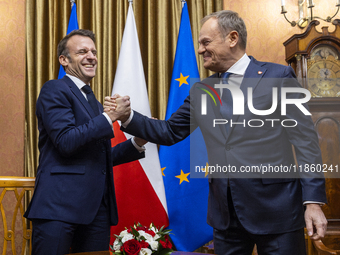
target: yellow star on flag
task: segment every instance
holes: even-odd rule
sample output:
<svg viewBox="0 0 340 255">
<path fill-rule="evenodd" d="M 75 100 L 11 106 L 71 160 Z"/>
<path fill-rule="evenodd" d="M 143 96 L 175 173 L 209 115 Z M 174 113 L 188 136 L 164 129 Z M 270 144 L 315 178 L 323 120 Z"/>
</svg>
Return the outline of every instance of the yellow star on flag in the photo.
<svg viewBox="0 0 340 255">
<path fill-rule="evenodd" d="M 175 79 L 175 80 L 180 82 L 180 85 L 179 86 L 180 88 L 183 83 L 185 84 L 189 84 L 188 83 L 186 79 L 190 76 L 189 75 L 187 76 L 183 76 L 183 75 L 181 72 L 180 74 L 180 78 Z"/>
<path fill-rule="evenodd" d="M 201 168 L 202 171 L 205 172 L 205 177 L 209 174 L 208 167 L 209 167 L 208 162 L 206 162 L 206 166 Z"/>
<path fill-rule="evenodd" d="M 180 184 L 184 181 L 189 182 L 188 178 L 187 177 L 190 173 L 190 172 L 186 174 L 182 171 L 184 170 L 181 170 L 181 174 L 176 176 L 175 177 L 180 179 L 180 183 L 178 184 Z"/>
<path fill-rule="evenodd" d="M 163 176 L 165 176 L 164 171 L 166 168 L 167 167 L 163 167 L 162 169 L 161 167 L 162 175 Z"/>
</svg>

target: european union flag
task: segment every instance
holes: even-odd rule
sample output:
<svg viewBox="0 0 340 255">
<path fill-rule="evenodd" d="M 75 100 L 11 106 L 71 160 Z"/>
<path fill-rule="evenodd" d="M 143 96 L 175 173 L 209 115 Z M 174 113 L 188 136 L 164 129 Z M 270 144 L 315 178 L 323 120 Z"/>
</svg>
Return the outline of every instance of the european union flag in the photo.
<svg viewBox="0 0 340 255">
<path fill-rule="evenodd" d="M 179 143 L 169 147 L 165 146 L 160 146 L 159 155 L 162 169 L 168 210 L 169 222 L 169 229 L 172 229 L 172 233 L 171 238 L 177 250 L 184 251 L 193 251 L 211 240 L 213 231 L 211 227 L 206 224 L 208 193 L 208 180 L 203 174 L 202 178 L 190 178 L 190 139 L 203 141 L 202 134 L 198 128 L 187 138 Z M 198 79 L 199 76 L 194 47 L 191 30 L 187 5 L 185 2 L 182 10 L 181 21 L 173 70 L 169 96 L 166 115 L 166 120 L 181 106 L 185 98 L 189 95 L 190 85 L 190 81 L 194 78 Z M 205 147 L 201 145 L 200 152 L 195 152 L 195 156 L 200 158 L 202 167 L 207 164 L 207 155 Z M 200 143 L 204 145 L 204 142 Z"/>
<path fill-rule="evenodd" d="M 77 13 L 76 4 L 74 3 L 71 10 L 71 13 L 68 26 L 67 33 L 68 34 L 72 31 L 78 29 L 79 29 L 77 17 Z M 60 65 L 59 73 L 58 75 L 58 79 L 60 79 L 66 74 L 62 66 Z"/>
</svg>

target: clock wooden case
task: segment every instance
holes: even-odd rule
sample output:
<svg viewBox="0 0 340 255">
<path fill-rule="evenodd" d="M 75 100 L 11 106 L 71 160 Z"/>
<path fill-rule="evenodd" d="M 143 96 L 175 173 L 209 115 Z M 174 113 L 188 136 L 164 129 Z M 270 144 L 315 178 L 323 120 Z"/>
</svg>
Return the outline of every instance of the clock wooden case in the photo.
<svg viewBox="0 0 340 255">
<path fill-rule="evenodd" d="M 319 25 L 319 21 L 312 21 L 305 32 L 301 34 L 297 34 L 288 39 L 284 44 L 286 51 L 286 62 L 293 67 L 302 86 L 311 92 L 312 98 L 309 103 L 309 105 L 319 105 L 324 107 L 327 105 L 340 105 L 340 23 L 340 19 L 332 21 L 336 28 L 333 32 L 329 32 L 328 27 L 322 27 L 322 32 L 318 32 L 315 27 Z"/>
<path fill-rule="evenodd" d="M 340 234 L 340 171 L 335 173 L 334 167 L 340 167 L 340 20 L 337 19 L 332 22 L 336 29 L 331 33 L 327 27 L 322 27 L 319 33 L 315 27 L 319 25 L 319 21 L 312 21 L 304 33 L 300 34 L 296 34 L 284 42 L 287 63 L 292 66 L 296 73 L 298 79 L 302 86 L 311 92 L 312 97 L 308 104 L 319 140 L 324 165 L 328 167 L 333 167 L 333 172 L 326 172 L 326 191 L 328 203 L 322 207 L 323 210 L 329 222 L 327 238 L 334 239 L 329 233 L 333 230 Z"/>
</svg>

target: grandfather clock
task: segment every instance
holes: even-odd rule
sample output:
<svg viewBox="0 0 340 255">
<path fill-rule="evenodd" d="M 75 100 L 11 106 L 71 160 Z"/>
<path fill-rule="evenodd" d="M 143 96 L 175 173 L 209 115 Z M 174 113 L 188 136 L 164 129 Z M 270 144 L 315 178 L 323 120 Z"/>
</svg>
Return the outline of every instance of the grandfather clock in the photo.
<svg viewBox="0 0 340 255">
<path fill-rule="evenodd" d="M 317 32 L 316 27 L 320 23 L 317 21 L 312 21 L 304 33 L 300 34 L 296 34 L 284 42 L 287 63 L 292 66 L 295 71 L 299 81 L 303 87 L 307 89 L 311 92 L 312 98 L 308 103 L 314 124 L 319 137 L 319 143 L 321 148 L 326 180 L 326 188 L 328 204 L 323 206 L 323 210 L 329 222 L 329 226 L 335 226 L 340 227 L 340 133 L 340 19 L 332 21 L 336 28 L 333 32 L 329 32 L 327 27 L 322 27 L 322 32 Z"/>
<path fill-rule="evenodd" d="M 308 89 L 312 95 L 312 100 L 310 101 L 310 105 L 340 105 L 340 20 L 336 20 L 332 21 L 336 28 L 334 32 L 330 33 L 327 27 L 322 27 L 322 31 L 321 33 L 316 30 L 316 27 L 320 22 L 315 20 L 311 22 L 306 31 L 302 34 L 297 34 L 288 39 L 284 44 L 286 52 L 286 62 L 293 67 L 299 80 L 304 88 Z"/>
</svg>

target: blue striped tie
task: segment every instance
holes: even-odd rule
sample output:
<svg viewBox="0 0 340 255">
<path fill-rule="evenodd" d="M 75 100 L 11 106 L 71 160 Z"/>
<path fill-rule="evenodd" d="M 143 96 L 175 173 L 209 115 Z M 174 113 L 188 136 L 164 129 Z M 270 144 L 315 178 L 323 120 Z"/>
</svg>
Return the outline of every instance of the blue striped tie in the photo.
<svg viewBox="0 0 340 255">
<path fill-rule="evenodd" d="M 97 101 L 93 92 L 90 86 L 88 85 L 86 85 L 82 87 L 82 89 L 86 94 L 88 101 L 96 116 L 99 115 L 99 110 L 98 106 Z"/>
</svg>

